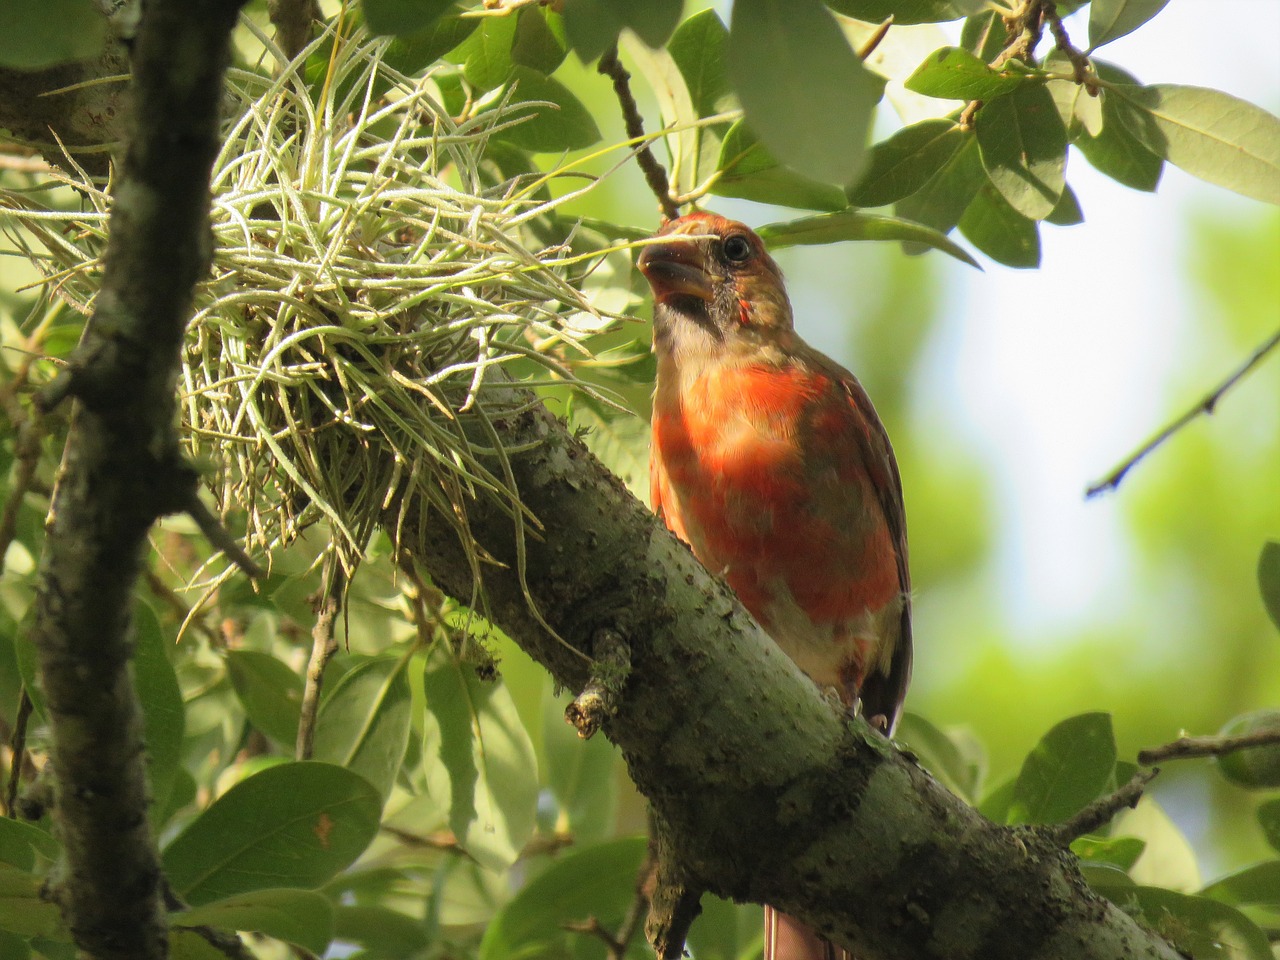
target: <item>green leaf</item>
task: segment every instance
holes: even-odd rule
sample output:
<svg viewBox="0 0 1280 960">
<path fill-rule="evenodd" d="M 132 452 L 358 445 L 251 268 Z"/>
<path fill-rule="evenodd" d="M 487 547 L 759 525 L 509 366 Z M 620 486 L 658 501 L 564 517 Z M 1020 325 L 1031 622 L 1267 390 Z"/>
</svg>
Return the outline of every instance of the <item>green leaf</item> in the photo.
<svg viewBox="0 0 1280 960">
<path fill-rule="evenodd" d="M 729 126 L 727 122 L 717 124 L 713 131 L 695 125 L 699 117 L 678 64 L 667 50 L 651 48 L 628 32 L 621 37 L 621 48 L 632 67 L 643 75 L 660 108 L 663 126 L 670 129 L 665 138 L 671 157 L 670 167 L 675 181 L 671 186 L 678 194 L 692 190 L 713 167 L 719 153 L 716 146 L 720 137 Z"/>
<path fill-rule="evenodd" d="M 972 266 L 979 266 L 964 249 L 941 233 L 923 225 L 891 216 L 847 210 L 762 226 L 757 232 L 768 245 L 775 248 L 797 245 L 827 244 L 849 240 L 885 240 L 918 243 L 940 250 Z"/>
<path fill-rule="evenodd" d="M 1280 542 L 1270 541 L 1264 545 L 1259 557 L 1257 572 L 1258 584 L 1265 608 L 1274 625 L 1280 630 Z"/>
<path fill-rule="evenodd" d="M 984 63 L 991 63 L 1004 48 L 1007 37 L 1007 32 L 1002 19 L 996 11 L 989 10 L 966 18 L 961 35 L 961 45 Z"/>
<path fill-rule="evenodd" d="M 1108 864 L 1127 872 L 1135 864 L 1146 848 L 1145 841 L 1132 837 L 1121 837 L 1101 839 L 1086 836 L 1078 838 L 1071 843 L 1071 848 L 1082 861 Z"/>
<path fill-rule="evenodd" d="M 1220 91 L 1197 87 L 1166 84 L 1143 86 L 1120 84 L 1107 89 L 1108 96 L 1122 100 L 1125 108 L 1119 111 L 1119 119 L 1146 148 L 1196 177 L 1264 202 L 1280 204 L 1280 119 L 1256 106 Z"/>
<path fill-rule="evenodd" d="M 512 16 L 483 17 L 480 26 L 476 29 L 450 53 L 449 59 L 460 64 L 467 81 L 481 91 L 491 90 L 503 84 L 511 75 L 514 65 L 512 58 L 512 48 L 515 40 L 516 18 Z"/>
<path fill-rule="evenodd" d="M 363 948 L 361 956 L 369 960 L 398 960 L 415 955 L 429 947 L 432 941 L 424 924 L 420 921 L 382 906 L 368 905 L 339 905 L 334 911 L 335 937 L 340 940 L 356 944 Z"/>
<path fill-rule="evenodd" d="M 1057 206 L 1065 186 L 1066 132 L 1051 95 L 1042 85 L 1022 89 L 1009 96 L 986 103 L 978 112 L 975 127 L 983 165 L 992 184 L 1018 213 L 1033 220 L 1044 220 Z"/>
<path fill-rule="evenodd" d="M 907 712 L 903 714 L 894 738 L 904 744 L 908 750 L 916 756 L 921 765 L 951 790 L 970 802 L 975 801 L 983 774 L 983 758 L 968 755 L 943 731 L 919 715 Z"/>
<path fill-rule="evenodd" d="M 938 118 L 923 121 L 903 128 L 871 149 L 869 164 L 858 182 L 847 190 L 848 201 L 856 206 L 873 207 L 893 203 L 915 193 L 936 175 L 966 141 L 966 134 L 955 121 L 948 118 Z"/>
<path fill-rule="evenodd" d="M 567 41 L 584 63 L 593 62 L 614 42 L 625 25 L 619 6 L 610 0 L 565 0 L 563 10 Z"/>
<path fill-rule="evenodd" d="M 872 112 L 883 91 L 883 82 L 864 67 L 832 15 L 816 0 L 750 0 L 733 6 L 727 54 L 729 74 L 743 106 L 746 121 L 775 156 L 799 172 L 822 182 L 845 184 L 851 182 L 863 167 Z"/>
<path fill-rule="evenodd" d="M 327 897 L 310 891 L 291 889 L 262 889 L 169 914 L 170 925 L 177 927 L 207 926 L 227 930 L 253 932 L 300 946 L 318 954 L 326 951 L 334 935 L 333 907 Z"/>
<path fill-rule="evenodd" d="M 1274 799 L 1262 803 L 1257 809 L 1257 817 L 1268 843 L 1274 849 L 1280 852 L 1280 799 Z"/>
<path fill-rule="evenodd" d="M 900 217 L 921 223 L 945 233 L 956 226 L 980 189 L 988 181 L 983 169 L 975 134 L 966 133 L 958 149 L 934 176 L 918 191 L 896 204 L 895 213 Z"/>
<path fill-rule="evenodd" d="M 983 185 L 964 212 L 958 224 L 962 234 L 976 247 L 995 261 L 1014 268 L 1034 268 L 1040 265 L 1040 244 L 1037 222 L 1026 217 L 1011 207 L 994 185 L 989 182 Z"/>
<path fill-rule="evenodd" d="M 395 36 L 388 45 L 383 59 L 388 66 L 408 76 L 416 75 L 424 71 L 442 57 L 454 50 L 472 35 L 480 24 L 478 19 L 451 15 L 442 17 L 427 29 L 414 33 Z"/>
<path fill-rule="evenodd" d="M 1067 140 L 1074 143 L 1084 132 L 1096 137 L 1103 129 L 1103 99 L 1101 95 L 1091 96 L 1084 85 L 1065 80 L 1050 80 L 1045 85 L 1052 98 L 1067 132 Z M 1051 72 L 1071 73 L 1074 67 L 1062 51 L 1055 47 L 1051 50 L 1044 63 L 1044 70 Z"/>
<path fill-rule="evenodd" d="M 242 893 L 276 887 L 316 888 L 354 861 L 376 835 L 382 804 L 380 795 L 363 777 L 342 768 L 319 762 L 296 762 L 272 766 L 235 785 L 196 818 L 163 850 L 163 866 L 174 891 L 192 906 L 205 904 Z"/>
<path fill-rule="evenodd" d="M 133 668 L 137 693 L 142 710 L 153 807 L 158 810 L 165 805 L 181 760 L 185 723 L 185 715 L 182 695 L 173 666 L 168 657 L 171 641 L 166 638 L 156 614 L 146 602 L 135 602 L 133 613 L 135 637 Z"/>
<path fill-rule="evenodd" d="M 514 95 L 508 109 L 513 113 L 526 105 L 532 112 L 530 118 L 499 131 L 496 136 L 521 148 L 535 152 L 560 152 L 588 147 L 600 140 L 601 134 L 591 114 L 578 98 L 561 83 L 526 67 L 515 67 L 512 76 Z"/>
<path fill-rule="evenodd" d="M 25 70 L 39 70 L 65 62 L 92 58 L 101 54 L 107 38 L 107 22 L 97 5 L 90 0 L 5 0 L 4 30 L 0 32 L 0 66 Z"/>
<path fill-rule="evenodd" d="M 1062 195 L 1055 207 L 1045 219 L 1049 223 L 1060 226 L 1067 226 L 1078 225 L 1084 221 L 1083 212 L 1079 204 L 1077 196 L 1069 185 L 1065 185 Z"/>
<path fill-rule="evenodd" d="M 781 165 L 743 122 L 738 120 L 727 132 L 722 143 L 718 167 L 723 173 L 710 189 L 713 194 L 805 209 L 842 210 L 849 204 L 842 190 L 832 185 L 814 180 Z"/>
<path fill-rule="evenodd" d="M 0 863 L 8 864 L 28 872 L 34 869 L 37 855 L 51 862 L 57 860 L 60 850 L 60 845 L 54 837 L 36 825 L 8 817 L 0 818 Z"/>
<path fill-rule="evenodd" d="M 1116 749 L 1111 718 L 1108 713 L 1094 712 L 1069 718 L 1054 726 L 1041 740 L 1025 760 L 1017 781 L 1009 818 L 1011 823 L 1060 823 L 1076 813 L 1104 791 L 1115 767 Z"/>
<path fill-rule="evenodd" d="M 507 960 L 517 956 L 524 960 L 552 960 L 568 956 L 573 935 L 564 929 L 564 924 L 593 917 L 607 929 L 614 929 L 626 912 L 635 894 L 635 878 L 645 854 L 648 840 L 634 836 L 577 850 L 562 857 L 527 885 L 502 909 L 488 926 L 479 950 L 479 960 Z M 583 883 L 584 876 L 592 878 L 591 882 Z"/>
<path fill-rule="evenodd" d="M 1170 0 L 1093 0 L 1090 7 L 1089 26 L 1090 51 L 1130 33 L 1158 14 Z"/>
<path fill-rule="evenodd" d="M 500 871 L 515 861 L 534 829 L 537 792 L 537 764 L 531 741 L 505 686 L 480 680 L 471 665 L 456 660 L 449 652 L 439 648 L 428 662 L 422 678 L 428 709 L 423 753 L 429 762 L 438 760 L 447 774 L 450 803 L 449 824 L 462 847 L 484 867 Z"/>
<path fill-rule="evenodd" d="M 361 0 L 366 24 L 373 33 L 402 35 L 420 33 L 431 28 L 453 4 L 453 0 Z"/>
<path fill-rule="evenodd" d="M 31 956 L 31 948 L 27 939 L 16 934 L 0 932 L 0 960 L 28 960 Z"/>
<path fill-rule="evenodd" d="M 669 40 L 679 23 L 685 0 L 613 0 L 614 5 L 619 9 L 623 23 L 633 31 L 645 44 L 654 49 L 660 48 Z"/>
<path fill-rule="evenodd" d="M 69 940 L 69 936 L 63 924 L 60 912 L 56 904 L 42 896 L 43 879 L 5 863 L 0 863 L 0 930 L 26 936 L 39 936 L 61 941 Z"/>
<path fill-rule="evenodd" d="M 958 47 L 943 47 L 931 54 L 904 83 L 907 89 L 928 96 L 945 99 L 970 100 L 980 99 L 985 101 L 997 99 L 1016 90 L 1028 82 L 1027 74 L 994 70 L 968 50 Z"/>
<path fill-rule="evenodd" d="M 1013 796 L 1016 785 L 1016 778 L 1011 778 L 990 790 L 978 805 L 979 812 L 994 823 L 1003 824 L 1008 823 L 1008 813 L 1013 800 Z"/>
<path fill-rule="evenodd" d="M 826 0 L 828 6 L 837 12 L 855 19 L 877 23 L 893 16 L 895 24 L 901 25 L 950 21 L 976 13 L 984 4 L 979 0 Z"/>
<path fill-rule="evenodd" d="M 385 800 L 390 792 L 405 756 L 411 725 L 411 697 L 406 671 L 407 660 L 402 657 L 378 657 L 363 663 L 343 676 L 322 703 L 317 720 L 313 753 L 314 759 L 330 762 L 359 774 L 375 787 Z"/>
<path fill-rule="evenodd" d="M 1249 867 L 1221 879 L 1204 888 L 1201 895 L 1235 905 L 1263 905 L 1275 909 L 1280 909 L 1280 860 L 1272 860 Z"/>
<path fill-rule="evenodd" d="M 699 117 L 709 117 L 725 111 L 731 104 L 730 90 L 726 54 L 728 31 L 714 9 L 708 9 L 695 14 L 682 23 L 671 37 L 667 50 L 684 78 L 690 99 Z"/>
<path fill-rule="evenodd" d="M 537 6 L 528 6 L 519 10 L 516 16 L 517 21 L 511 56 L 515 64 L 533 69 L 544 74 L 550 74 L 558 68 L 567 55 L 567 44 L 562 17 L 550 9 Z"/>
<path fill-rule="evenodd" d="M 1186 895 L 1159 887 L 1137 886 L 1106 891 L 1107 896 L 1128 913 L 1137 915 L 1187 956 L 1220 960 L 1274 960 L 1266 935 L 1234 907 L 1203 897 Z"/>
<path fill-rule="evenodd" d="M 302 678 L 284 663 L 269 654 L 250 650 L 229 650 L 226 655 L 227 670 L 236 694 L 253 726 L 280 745 L 292 751 L 296 741 L 304 684 Z"/>
</svg>

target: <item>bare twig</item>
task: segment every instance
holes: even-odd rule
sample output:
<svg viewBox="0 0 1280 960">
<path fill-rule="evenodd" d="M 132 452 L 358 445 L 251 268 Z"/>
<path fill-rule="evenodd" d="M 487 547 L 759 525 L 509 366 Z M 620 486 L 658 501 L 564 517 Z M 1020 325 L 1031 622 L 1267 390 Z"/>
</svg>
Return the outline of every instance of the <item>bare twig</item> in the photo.
<svg viewBox="0 0 1280 960">
<path fill-rule="evenodd" d="M 18 515 L 25 497 L 32 485 L 39 460 L 44 433 L 41 413 L 34 407 L 29 415 L 23 411 L 16 398 L 12 398 L 12 403 L 6 403 L 7 412 L 15 428 L 15 453 L 16 465 L 13 482 L 0 514 L 0 569 L 16 534 Z"/>
<path fill-rule="evenodd" d="M 1063 25 L 1054 0 L 1046 0 L 1043 4 L 1044 15 L 1057 46 L 1072 64 L 1076 83 L 1085 87 L 1090 96 L 1098 96 L 1099 89 L 1096 79 L 1091 69 L 1088 57 L 1074 46 Z"/>
<path fill-rule="evenodd" d="M 1280 730 L 1264 730 L 1237 736 L 1217 736 L 1183 737 L 1158 747 L 1142 750 L 1138 755 L 1138 764 L 1150 766 L 1164 761 L 1214 756 L 1219 757 L 1246 749 L 1280 743 Z"/>
<path fill-rule="evenodd" d="M 619 61 L 616 41 L 601 55 L 597 68 L 598 72 L 610 78 L 622 111 L 627 136 L 634 140 L 641 140 L 645 135 L 643 120 L 629 84 L 630 75 Z M 666 218 L 675 219 L 678 215 L 678 209 L 670 196 L 670 183 L 665 169 L 656 158 L 646 143 L 636 149 L 636 159 Z"/>
<path fill-rule="evenodd" d="M 311 40 L 314 22 L 322 17 L 316 0 L 268 0 L 269 17 L 276 31 L 276 40 L 282 51 L 291 62 Z"/>
<path fill-rule="evenodd" d="M 298 760 L 308 760 L 312 754 L 319 700 L 325 668 L 337 650 L 336 627 L 338 615 L 341 611 L 346 587 L 346 574 L 335 549 L 331 551 L 326 559 L 323 576 L 324 586 L 316 605 L 317 618 L 312 631 L 313 646 L 308 664 L 298 728 L 295 755 Z"/>
<path fill-rule="evenodd" d="M 192 518 L 211 545 L 222 552 L 251 579 L 258 580 L 264 577 L 265 573 L 248 555 L 221 522 L 193 492 L 186 505 L 186 512 Z"/>
<path fill-rule="evenodd" d="M 1121 809 L 1135 807 L 1143 795 L 1146 785 L 1160 773 L 1158 769 L 1137 771 L 1128 782 L 1113 792 L 1090 803 L 1066 821 L 1048 828 L 1048 834 L 1061 846 L 1066 847 L 1074 840 L 1098 829 L 1111 821 Z"/>
<path fill-rule="evenodd" d="M 595 636 L 593 646 L 593 661 L 590 680 L 580 694 L 565 709 L 565 720 L 575 727 L 581 739 L 590 739 L 606 719 L 616 713 L 622 688 L 631 670 L 630 647 L 622 637 L 612 630 L 602 629 Z"/>
<path fill-rule="evenodd" d="M 26 756 L 26 736 L 28 723 L 33 707 L 28 691 L 24 685 L 22 689 L 15 719 L 14 728 L 10 742 L 11 750 L 11 769 L 5 797 L 5 814 L 10 818 L 16 818 L 17 797 Z"/>
<path fill-rule="evenodd" d="M 1108 490 L 1117 488 L 1129 471 L 1139 462 L 1181 429 L 1201 415 L 1212 415 L 1224 395 L 1257 366 L 1280 342 L 1280 330 L 1277 330 L 1251 354 L 1245 362 L 1200 401 L 1165 427 L 1103 479 L 1089 486 L 1085 492 L 1086 499 Z"/>
<path fill-rule="evenodd" d="M 445 830 L 427 835 L 418 834 L 384 823 L 379 827 L 379 831 L 395 838 L 407 846 L 441 851 L 459 856 L 471 860 L 471 856 L 461 845 L 452 831 Z"/>
</svg>

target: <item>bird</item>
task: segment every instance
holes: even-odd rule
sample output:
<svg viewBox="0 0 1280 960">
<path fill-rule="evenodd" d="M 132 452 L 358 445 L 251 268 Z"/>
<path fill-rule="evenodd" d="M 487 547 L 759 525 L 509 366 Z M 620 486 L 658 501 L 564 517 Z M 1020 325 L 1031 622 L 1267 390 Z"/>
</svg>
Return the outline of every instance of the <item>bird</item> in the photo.
<svg viewBox="0 0 1280 960">
<path fill-rule="evenodd" d="M 890 736 L 900 716 L 912 668 L 910 580 L 902 484 L 889 437 L 865 390 L 852 373 L 805 342 L 797 332 L 781 271 L 759 236 L 745 224 L 700 210 L 666 222 L 636 259 L 654 299 L 653 339 L 657 370 L 653 403 L 650 478 L 652 508 L 710 571 L 723 577 L 765 632 L 821 690 L 833 692 L 850 713 L 860 713 L 878 732 Z M 765 906 L 765 960 L 853 960 L 797 920 Z"/>
</svg>

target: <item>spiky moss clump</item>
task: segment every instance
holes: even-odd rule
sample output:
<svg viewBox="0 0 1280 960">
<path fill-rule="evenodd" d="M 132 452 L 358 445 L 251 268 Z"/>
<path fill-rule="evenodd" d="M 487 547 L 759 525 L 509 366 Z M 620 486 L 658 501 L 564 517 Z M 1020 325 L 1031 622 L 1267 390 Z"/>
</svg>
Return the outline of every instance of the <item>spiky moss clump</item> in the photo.
<svg viewBox="0 0 1280 960">
<path fill-rule="evenodd" d="M 517 359 L 531 360 L 560 382 L 571 376 L 559 357 L 567 351 L 587 355 L 586 332 L 601 325 L 574 320 L 597 315 L 577 286 L 589 268 L 563 244 L 539 247 L 530 230 L 552 207 L 531 177 L 487 182 L 479 157 L 495 130 L 518 121 L 499 98 L 465 119 L 453 120 L 440 105 L 439 75 L 412 80 L 384 64 L 385 41 L 356 36 L 333 45 L 328 74 L 318 93 L 292 68 L 276 79 L 233 70 L 236 116 L 213 170 L 213 277 L 198 287 L 183 363 L 181 397 L 185 434 L 223 513 L 245 515 L 247 548 L 268 554 L 317 521 L 326 521 L 347 567 L 353 566 L 387 512 L 426 517 L 429 511 L 405 509 L 424 500 L 465 535 L 465 504 L 476 495 L 498 496 L 520 522 L 526 521 L 516 491 L 479 459 L 461 424 L 465 418 L 490 419 L 504 414 L 494 369 Z M 105 236 L 108 196 L 87 182 L 78 185 L 95 210 L 51 217 L 25 201 L 5 203 L 49 251 L 38 259 L 62 297 L 91 312 Z"/>
</svg>

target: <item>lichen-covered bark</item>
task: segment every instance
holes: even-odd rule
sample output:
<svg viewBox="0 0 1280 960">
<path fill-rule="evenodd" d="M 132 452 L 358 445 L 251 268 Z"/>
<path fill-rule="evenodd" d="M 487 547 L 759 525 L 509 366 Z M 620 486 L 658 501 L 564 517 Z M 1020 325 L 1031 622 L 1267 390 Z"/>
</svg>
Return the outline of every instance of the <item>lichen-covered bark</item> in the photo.
<svg viewBox="0 0 1280 960">
<path fill-rule="evenodd" d="M 159 515 L 184 508 L 194 493 L 195 477 L 179 457 L 175 427 L 175 379 L 193 282 L 208 266 L 209 171 L 218 145 L 218 115 L 229 35 L 242 0 L 156 0 L 148 4 L 133 52 L 133 110 L 136 122 L 116 191 L 102 288 L 86 337 L 54 395 L 69 393 L 77 399 L 40 572 L 32 637 L 38 649 L 41 681 L 51 721 L 55 819 L 65 852 L 65 867 L 52 891 L 81 951 L 96 960 L 158 960 L 168 953 L 159 861 L 147 820 L 148 800 L 139 708 L 129 670 L 132 596 L 150 526 Z"/>
<path fill-rule="evenodd" d="M 731 595 L 542 407 L 498 425 L 503 439 L 512 448 L 536 442 L 534 450 L 511 457 L 523 500 L 547 526 L 543 539 L 527 539 L 526 583 L 541 613 L 565 643 L 549 635 L 529 612 L 518 577 L 513 532 L 507 513 L 481 500 L 469 515 L 478 542 L 507 567 L 485 567 L 489 614 L 561 682 L 578 689 L 588 680 L 589 666 L 570 646 L 589 653 L 592 636 L 610 629 L 630 642 L 632 669 L 606 733 L 621 748 L 635 782 L 651 801 L 690 881 L 727 897 L 773 904 L 804 919 L 869 960 L 1175 960 L 1175 950 L 1087 889 L 1068 854 L 1034 830 L 995 827 L 859 722 L 848 722 L 763 634 Z M 470 572 L 448 524 L 439 521 L 413 550 L 442 588 L 465 601 L 472 595 Z"/>
</svg>

